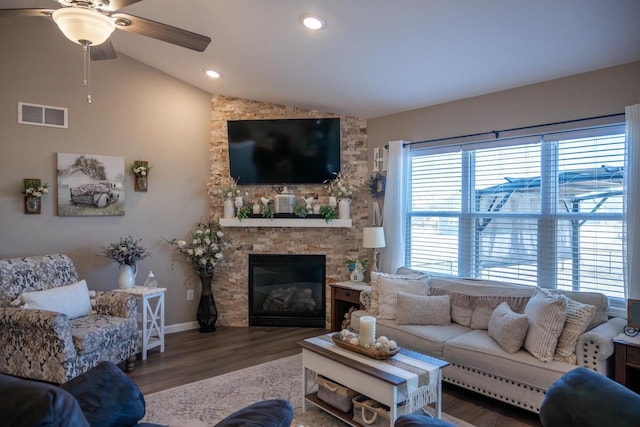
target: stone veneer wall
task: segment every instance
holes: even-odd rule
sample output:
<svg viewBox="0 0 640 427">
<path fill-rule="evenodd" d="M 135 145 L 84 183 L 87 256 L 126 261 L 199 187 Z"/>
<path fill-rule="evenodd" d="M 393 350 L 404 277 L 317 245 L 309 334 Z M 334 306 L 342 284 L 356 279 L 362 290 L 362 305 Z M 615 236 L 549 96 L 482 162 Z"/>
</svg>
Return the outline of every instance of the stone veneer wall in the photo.
<svg viewBox="0 0 640 427">
<path fill-rule="evenodd" d="M 218 326 L 248 326 L 248 257 L 249 253 L 264 254 L 326 254 L 326 270 L 327 282 L 348 280 L 348 272 L 344 263 L 345 257 L 368 257 L 372 256 L 362 247 L 362 228 L 368 225 L 368 194 L 366 188 L 362 188 L 354 195 L 351 207 L 353 228 L 292 228 L 230 227 L 224 229 L 225 236 L 231 240 L 231 247 L 225 254 L 225 260 L 217 266 L 213 286 L 213 291 L 219 315 Z M 341 170 L 355 173 L 365 180 L 368 176 L 368 147 L 366 120 L 317 111 L 215 95 L 212 99 L 210 148 L 211 168 L 210 188 L 215 189 L 222 179 L 229 176 L 227 129 L 226 120 L 341 117 Z M 325 205 L 329 202 L 324 185 L 289 186 L 289 190 L 298 196 L 315 193 Z M 245 199 L 245 205 L 252 205 L 255 200 L 263 196 L 275 196 L 271 186 L 249 186 L 241 186 L 241 191 L 250 193 Z M 210 197 L 210 212 L 213 218 L 222 218 L 223 199 L 213 193 Z M 326 286 L 327 328 L 330 328 L 330 287 Z"/>
</svg>

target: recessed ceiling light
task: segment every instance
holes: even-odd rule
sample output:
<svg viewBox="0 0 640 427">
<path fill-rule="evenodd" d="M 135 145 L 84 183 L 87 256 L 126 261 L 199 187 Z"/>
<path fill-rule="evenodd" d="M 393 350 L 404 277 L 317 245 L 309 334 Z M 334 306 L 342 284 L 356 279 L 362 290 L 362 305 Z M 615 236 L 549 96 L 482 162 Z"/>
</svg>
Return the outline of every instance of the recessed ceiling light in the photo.
<svg viewBox="0 0 640 427">
<path fill-rule="evenodd" d="M 315 16 L 309 15 L 305 15 L 301 17 L 302 24 L 309 29 L 314 30 L 318 30 L 324 28 L 326 25 L 324 21 L 320 18 Z"/>
<path fill-rule="evenodd" d="M 211 77 L 212 78 L 216 79 L 221 77 L 220 73 L 217 72 L 213 70 L 206 70 L 205 72 L 207 76 Z"/>
</svg>

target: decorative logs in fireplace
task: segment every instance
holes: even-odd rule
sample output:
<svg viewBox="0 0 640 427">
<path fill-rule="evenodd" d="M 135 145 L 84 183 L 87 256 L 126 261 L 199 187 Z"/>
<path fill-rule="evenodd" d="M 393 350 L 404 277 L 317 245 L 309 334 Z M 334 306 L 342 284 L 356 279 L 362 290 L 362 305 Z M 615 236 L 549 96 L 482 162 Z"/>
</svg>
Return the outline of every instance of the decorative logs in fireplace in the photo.
<svg viewBox="0 0 640 427">
<path fill-rule="evenodd" d="M 324 328 L 326 325 L 325 286 L 326 255 L 249 254 L 249 326 L 288 326 Z"/>
<path fill-rule="evenodd" d="M 269 295 L 262 306 L 265 311 L 283 311 L 306 312 L 315 312 L 317 304 L 313 297 L 311 289 L 300 289 L 296 286 L 292 286 L 286 289 L 281 288 L 270 291 Z"/>
</svg>

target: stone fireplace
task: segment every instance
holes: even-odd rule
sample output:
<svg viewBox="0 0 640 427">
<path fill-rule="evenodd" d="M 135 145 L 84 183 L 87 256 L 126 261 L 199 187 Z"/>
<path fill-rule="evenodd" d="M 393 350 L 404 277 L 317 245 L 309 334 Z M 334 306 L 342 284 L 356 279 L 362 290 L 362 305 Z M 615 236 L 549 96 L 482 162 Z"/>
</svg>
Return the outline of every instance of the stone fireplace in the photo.
<svg viewBox="0 0 640 427">
<path fill-rule="evenodd" d="M 326 260 L 324 255 L 249 254 L 248 290 L 249 326 L 276 326 L 325 327 L 325 318 L 326 314 L 325 303 Z"/>
<path fill-rule="evenodd" d="M 325 321 L 319 327 L 330 327 L 330 289 L 326 282 L 349 280 L 349 274 L 344 262 L 346 257 L 370 257 L 370 252 L 362 248 L 362 228 L 368 225 L 368 196 L 366 187 L 354 192 L 351 205 L 352 227 L 347 228 L 251 227 L 230 227 L 222 229 L 232 246 L 225 253 L 225 259 L 217 266 L 214 278 L 213 291 L 219 315 L 218 326 L 249 326 L 249 254 L 280 254 L 297 255 L 322 254 L 325 258 L 325 286 L 324 291 Z M 215 219 L 222 217 L 223 200 L 216 192 L 222 180 L 229 176 L 227 129 L 227 120 L 289 118 L 341 117 L 341 168 L 345 171 L 350 171 L 365 180 L 369 175 L 368 158 L 367 124 L 365 119 L 254 101 L 217 95 L 212 97 L 210 154 L 211 162 L 211 177 L 209 181 L 210 197 L 209 215 Z M 324 184 L 289 186 L 289 190 L 299 198 L 314 195 L 324 204 L 328 204 L 328 195 Z M 240 188 L 245 195 L 245 206 L 250 205 L 264 197 L 273 197 L 275 193 L 271 186 L 245 185 Z"/>
</svg>

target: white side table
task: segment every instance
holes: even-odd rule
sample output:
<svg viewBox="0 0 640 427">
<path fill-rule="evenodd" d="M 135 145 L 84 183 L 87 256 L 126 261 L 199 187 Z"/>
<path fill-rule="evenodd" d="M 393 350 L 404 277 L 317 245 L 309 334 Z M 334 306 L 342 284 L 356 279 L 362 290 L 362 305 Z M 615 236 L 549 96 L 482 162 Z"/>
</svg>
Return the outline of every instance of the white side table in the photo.
<svg viewBox="0 0 640 427">
<path fill-rule="evenodd" d="M 141 324 L 142 360 L 146 360 L 148 350 L 160 346 L 160 352 L 164 352 L 164 329 L 165 325 L 164 318 L 164 295 L 167 289 L 165 288 L 151 288 L 140 286 L 136 286 L 128 289 L 114 289 L 114 291 L 126 293 L 135 296 L 142 301 L 142 314 L 138 313 L 138 322 Z"/>
</svg>

